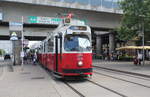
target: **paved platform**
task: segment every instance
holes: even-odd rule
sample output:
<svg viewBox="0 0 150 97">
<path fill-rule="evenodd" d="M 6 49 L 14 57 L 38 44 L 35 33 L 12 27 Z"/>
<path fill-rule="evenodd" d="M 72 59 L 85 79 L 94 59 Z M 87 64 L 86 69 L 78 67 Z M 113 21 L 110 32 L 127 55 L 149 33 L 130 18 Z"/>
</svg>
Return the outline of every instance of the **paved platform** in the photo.
<svg viewBox="0 0 150 97">
<path fill-rule="evenodd" d="M 73 94 L 73 93 L 68 87 L 64 86 L 64 84 L 58 81 L 59 82 L 54 81 L 46 71 L 38 65 L 34 66 L 35 65 L 24 65 L 24 69 L 22 72 L 21 66 L 12 66 L 12 63 L 8 61 L 9 62 L 0 62 L 2 66 L 0 66 L 0 97 L 78 97 L 78 95 Z M 133 65 L 133 62 L 114 62 L 97 60 L 93 60 L 93 64 L 97 66 L 105 67 L 115 69 L 127 71 L 131 72 L 140 73 L 148 75 L 150 75 L 150 62 L 146 62 L 146 65 L 144 66 L 137 66 Z"/>
<path fill-rule="evenodd" d="M 71 97 L 67 95 L 66 95 L 61 87 L 58 86 L 54 80 L 50 77 L 48 73 L 45 72 L 39 65 L 35 66 L 31 65 L 24 65 L 24 69 L 22 72 L 21 66 L 13 66 L 13 72 L 8 68 L 10 65 L 9 63 L 9 66 L 3 66 L 3 72 L 1 76 L 0 77 L 0 97 Z"/>
<path fill-rule="evenodd" d="M 144 65 L 138 66 L 136 66 L 132 63 L 134 62 L 121 62 L 107 61 L 97 60 L 93 60 L 93 65 L 98 66 L 99 66 L 107 68 L 115 69 L 125 71 L 136 73 L 145 74 L 146 75 L 150 75 L 150 61 L 145 61 L 145 65 L 143 66 Z"/>
<path fill-rule="evenodd" d="M 1 66 L 0 69 L 0 78 L 3 72 L 3 68 Z"/>
<path fill-rule="evenodd" d="M 2 56 L 0 56 L 0 61 L 3 61 L 4 59 L 4 57 Z"/>
<path fill-rule="evenodd" d="M 4 69 L 3 71 L 3 67 L 7 65 L 13 63 L 9 61 L 10 60 L 6 61 L 0 60 L 0 78 L 2 76 Z"/>
</svg>

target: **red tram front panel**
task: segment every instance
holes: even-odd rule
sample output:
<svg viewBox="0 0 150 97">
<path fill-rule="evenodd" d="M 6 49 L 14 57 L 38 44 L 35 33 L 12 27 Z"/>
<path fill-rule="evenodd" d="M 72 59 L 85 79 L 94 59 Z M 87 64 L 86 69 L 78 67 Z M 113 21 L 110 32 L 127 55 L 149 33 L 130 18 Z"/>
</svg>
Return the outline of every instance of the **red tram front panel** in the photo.
<svg viewBox="0 0 150 97">
<path fill-rule="evenodd" d="M 68 76 L 83 75 L 92 75 L 92 54 L 90 53 L 82 53 L 84 54 L 78 53 L 67 53 L 69 54 L 64 54 L 60 55 L 59 53 L 58 58 L 58 63 L 56 66 L 56 54 L 49 54 L 47 58 L 49 60 L 47 66 L 47 68 L 57 73 L 58 72 L 63 76 Z M 82 64 L 80 63 L 79 65 L 79 62 L 82 62 Z"/>
<path fill-rule="evenodd" d="M 60 62 L 59 71 L 60 72 L 64 75 L 91 75 L 92 73 L 91 74 L 92 70 L 92 55 L 89 53 L 85 54 L 87 53 L 80 54 L 76 53 L 69 54 L 71 53 L 67 54 L 63 54 L 63 58 L 62 58 L 63 60 L 61 64 Z"/>
</svg>

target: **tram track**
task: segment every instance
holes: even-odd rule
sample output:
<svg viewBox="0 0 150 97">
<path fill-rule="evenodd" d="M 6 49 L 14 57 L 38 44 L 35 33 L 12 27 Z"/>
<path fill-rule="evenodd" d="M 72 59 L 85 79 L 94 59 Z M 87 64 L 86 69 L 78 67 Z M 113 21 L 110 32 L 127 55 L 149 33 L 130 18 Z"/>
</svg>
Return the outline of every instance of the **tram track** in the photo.
<svg viewBox="0 0 150 97">
<path fill-rule="evenodd" d="M 97 72 L 94 71 L 94 73 L 105 76 L 119 80 L 131 83 L 137 85 L 142 86 L 148 88 L 150 88 L 150 86 L 146 85 L 145 85 L 131 81 L 120 78 L 115 77 L 101 73 Z"/>
<path fill-rule="evenodd" d="M 99 69 L 111 71 L 120 73 L 124 74 L 128 74 L 128 76 L 131 75 L 133 77 L 140 79 L 146 80 L 150 81 L 150 75 L 148 75 L 137 73 L 125 71 L 114 69 L 104 67 L 96 66 L 92 66 L 95 67 L 97 69 Z M 149 78 L 147 79 L 144 78 Z M 135 77 L 135 76 L 136 76 L 137 77 Z"/>
<path fill-rule="evenodd" d="M 127 96 L 126 93 L 114 88 L 114 89 L 108 85 L 102 83 L 97 80 L 92 79 L 88 79 L 86 84 L 86 82 L 84 82 L 84 85 L 92 84 L 90 86 L 98 89 L 100 88 L 106 91 L 110 92 L 115 95 L 118 95 L 118 97 L 130 97 L 132 96 Z M 80 96 L 79 97 L 88 97 L 89 96 L 90 97 L 89 95 L 87 96 L 87 94 L 86 95 L 85 91 L 81 91 L 83 87 L 82 88 L 83 84 L 79 83 L 74 83 L 73 81 L 73 83 L 69 81 L 69 82 L 65 80 L 62 80 L 60 81 L 65 84 L 64 85 L 65 87 L 69 87 L 67 88 L 78 96 L 76 97 Z M 137 85 L 144 87 L 142 88 L 148 88 L 149 90 L 150 86 L 146 86 L 146 85 L 135 82 L 130 81 L 123 79 L 111 76 L 111 75 L 104 74 L 97 72 L 94 71 L 94 73 L 99 74 L 103 76 L 109 77 L 122 81 Z M 87 93 L 93 93 L 91 90 L 93 90 L 93 89 L 89 90 L 86 90 Z M 46 71 L 50 74 L 48 75 L 51 75 L 49 71 Z M 56 83 L 58 82 L 54 79 L 52 80 L 56 81 Z"/>
<path fill-rule="evenodd" d="M 91 80 L 87 79 L 88 82 L 92 84 L 101 88 L 105 89 L 105 90 L 117 95 L 120 97 L 129 97 L 125 95 L 116 91 L 102 85 L 98 83 Z M 75 87 L 71 85 L 67 82 L 63 82 L 69 87 L 81 97 L 88 97 L 86 96 L 80 92 L 75 88 L 73 88 Z"/>
<path fill-rule="evenodd" d="M 99 87 L 104 89 L 117 95 L 121 97 L 129 97 L 125 95 L 116 91 L 109 88 L 100 84 L 98 84 L 98 83 L 91 80 L 87 79 L 87 81 Z M 78 95 L 80 96 L 78 97 L 87 97 L 82 93 L 77 89 L 73 87 L 75 86 L 73 86 L 68 82 L 64 80 L 60 80 L 74 92 Z M 51 77 L 52 75 L 48 70 L 47 72 L 47 74 L 48 72 Z M 52 77 L 52 78 L 54 81 L 56 80 Z"/>
<path fill-rule="evenodd" d="M 91 80 L 87 80 L 93 84 L 105 89 L 109 91 L 118 95 L 122 97 L 129 97 L 125 95 L 116 91 L 111 89 L 99 84 L 98 83 Z"/>
<path fill-rule="evenodd" d="M 70 84 L 65 81 L 63 81 L 64 83 L 65 84 L 76 93 L 81 97 L 87 97 L 84 95 L 76 89 L 70 85 Z"/>
<path fill-rule="evenodd" d="M 120 96 L 121 97 L 129 97 L 116 91 L 111 89 L 99 84 L 98 83 L 91 80 L 87 79 L 87 81 L 99 87 L 111 92 L 115 94 Z M 87 97 L 82 93 L 77 89 L 73 87 L 75 86 L 73 86 L 68 82 L 64 80 L 60 80 L 73 91 L 77 94 L 80 96 L 78 97 Z M 55 80 L 54 77 L 53 80 Z M 51 74 L 50 73 L 50 75 L 51 75 Z"/>
<path fill-rule="evenodd" d="M 121 80 L 115 79 L 109 76 L 101 75 L 99 76 L 98 74 L 96 74 L 92 76 L 94 77 L 89 81 L 92 81 L 93 84 L 99 85 L 105 89 L 107 89 L 113 92 L 118 94 L 122 97 L 138 97 L 136 96 L 141 97 L 150 97 L 148 96 L 149 94 L 149 88 L 150 90 L 149 86 L 137 83 L 132 83 L 131 81 L 131 83 L 128 81 Z M 134 92 L 129 91 L 132 90 L 133 88 L 134 90 L 139 91 L 139 92 L 137 92 L 135 95 Z M 144 92 L 140 92 L 140 91 L 142 91 Z M 146 94 L 148 95 L 145 95 Z M 138 96 L 139 95 L 141 96 Z"/>
<path fill-rule="evenodd" d="M 75 93 L 78 95 L 80 96 L 78 97 L 87 97 L 85 96 L 76 89 L 69 84 L 69 83 L 64 80 L 60 80 L 68 87 Z M 57 83 L 56 79 L 55 79 L 50 71 L 45 68 L 41 66 L 41 68 L 42 68 L 46 71 L 49 76 L 51 76 L 52 79 Z"/>
</svg>

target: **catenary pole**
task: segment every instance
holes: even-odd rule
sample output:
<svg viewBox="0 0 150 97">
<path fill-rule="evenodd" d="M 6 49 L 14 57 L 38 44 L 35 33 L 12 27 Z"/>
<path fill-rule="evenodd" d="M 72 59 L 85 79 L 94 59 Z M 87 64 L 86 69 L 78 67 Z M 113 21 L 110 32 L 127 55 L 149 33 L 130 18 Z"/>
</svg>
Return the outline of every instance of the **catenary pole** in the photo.
<svg viewBox="0 0 150 97">
<path fill-rule="evenodd" d="M 22 60 L 21 67 L 23 71 L 24 59 L 23 60 L 24 56 L 23 46 L 24 42 L 23 44 L 24 37 L 23 28 L 24 21 L 24 18 L 23 15 L 21 20 L 22 24 L 22 32 L 21 30 L 22 35 L 22 39 L 21 40 L 22 44 L 22 48 L 21 55 Z"/>
</svg>

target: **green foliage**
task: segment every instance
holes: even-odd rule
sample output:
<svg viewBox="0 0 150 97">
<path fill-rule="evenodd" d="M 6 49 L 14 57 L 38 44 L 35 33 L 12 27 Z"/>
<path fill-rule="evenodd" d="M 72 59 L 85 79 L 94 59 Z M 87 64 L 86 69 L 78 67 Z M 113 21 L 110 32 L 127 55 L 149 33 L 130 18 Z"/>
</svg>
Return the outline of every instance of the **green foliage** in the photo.
<svg viewBox="0 0 150 97">
<path fill-rule="evenodd" d="M 123 26 L 119 28 L 118 27 L 117 32 L 119 32 L 117 38 L 121 40 L 126 41 L 130 40 L 132 37 L 136 36 L 136 34 L 134 33 L 135 32 L 131 30 L 127 27 L 123 27 Z"/>
<path fill-rule="evenodd" d="M 149 31 L 150 33 L 150 0 L 122 0 L 124 1 L 120 2 L 121 9 L 122 9 L 124 14 L 123 15 L 121 25 L 122 26 L 117 29 L 118 34 L 118 38 L 121 40 L 127 41 L 133 39 L 133 38 L 138 36 L 138 35 L 141 31 L 144 24 L 145 36 L 146 36 L 145 39 L 149 40 L 148 36 L 150 35 Z"/>
<path fill-rule="evenodd" d="M 5 53 L 5 51 L 1 49 L 0 50 L 0 55 L 4 55 Z"/>
<path fill-rule="evenodd" d="M 2 51 L 0 49 L 0 55 L 2 55 Z"/>
<path fill-rule="evenodd" d="M 104 58 L 100 55 L 96 55 L 95 54 L 94 59 L 102 59 Z"/>
<path fill-rule="evenodd" d="M 124 61 L 132 61 L 133 60 L 133 56 L 119 56 L 119 60 Z"/>
</svg>

